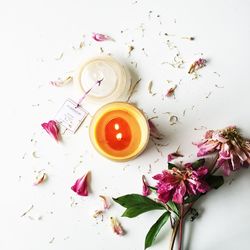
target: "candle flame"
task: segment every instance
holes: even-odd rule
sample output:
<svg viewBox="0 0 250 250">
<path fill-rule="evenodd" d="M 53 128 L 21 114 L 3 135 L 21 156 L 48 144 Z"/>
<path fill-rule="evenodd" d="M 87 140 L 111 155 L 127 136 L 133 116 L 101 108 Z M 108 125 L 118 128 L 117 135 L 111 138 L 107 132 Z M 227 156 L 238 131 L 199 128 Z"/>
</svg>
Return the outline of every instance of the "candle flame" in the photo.
<svg viewBox="0 0 250 250">
<path fill-rule="evenodd" d="M 117 133 L 116 136 L 117 140 L 121 140 L 122 138 L 122 133 Z"/>
</svg>

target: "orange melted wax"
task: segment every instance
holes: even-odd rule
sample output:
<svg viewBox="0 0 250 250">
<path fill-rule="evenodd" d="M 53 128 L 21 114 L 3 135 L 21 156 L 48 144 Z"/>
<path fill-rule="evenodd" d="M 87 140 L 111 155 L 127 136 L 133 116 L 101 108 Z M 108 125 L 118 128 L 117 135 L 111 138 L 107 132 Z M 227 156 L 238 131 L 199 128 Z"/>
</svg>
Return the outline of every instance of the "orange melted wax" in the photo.
<svg viewBox="0 0 250 250">
<path fill-rule="evenodd" d="M 139 146 L 141 137 L 141 131 L 138 123 L 135 117 L 130 114 L 129 112 L 121 110 L 114 110 L 116 111 L 111 111 L 104 114 L 99 120 L 97 124 L 95 132 L 96 134 L 97 142 L 100 148 L 106 153 L 115 157 L 122 157 L 130 155 L 134 153 Z"/>
</svg>

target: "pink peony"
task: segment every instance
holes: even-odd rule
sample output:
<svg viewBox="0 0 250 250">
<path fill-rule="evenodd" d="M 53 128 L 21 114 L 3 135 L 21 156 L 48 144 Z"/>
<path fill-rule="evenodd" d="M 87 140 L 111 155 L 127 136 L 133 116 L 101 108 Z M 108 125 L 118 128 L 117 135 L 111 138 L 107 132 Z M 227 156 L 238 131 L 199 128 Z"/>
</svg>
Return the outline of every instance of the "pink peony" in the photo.
<svg viewBox="0 0 250 250">
<path fill-rule="evenodd" d="M 211 130 L 207 131 L 205 135 L 203 140 L 199 143 L 195 143 L 199 149 L 197 156 L 202 156 L 207 155 L 214 152 L 218 152 L 219 156 L 216 165 L 223 170 L 224 175 L 228 176 L 231 172 L 236 170 L 243 166 L 248 166 L 250 163 L 250 142 L 242 137 L 235 126 L 231 126 L 221 130 L 215 130 L 217 131 Z"/>
<path fill-rule="evenodd" d="M 156 186 L 159 200 L 166 203 L 170 200 L 174 202 L 179 204 L 183 203 L 184 199 L 190 195 L 196 195 L 200 193 L 206 193 L 209 189 L 208 185 L 204 179 L 208 172 L 208 168 L 204 166 L 199 167 L 197 170 L 194 170 L 191 163 L 183 165 L 185 166 L 181 169 L 174 167 L 169 170 L 163 170 L 161 174 L 156 174 L 153 178 L 158 181 Z"/>
</svg>

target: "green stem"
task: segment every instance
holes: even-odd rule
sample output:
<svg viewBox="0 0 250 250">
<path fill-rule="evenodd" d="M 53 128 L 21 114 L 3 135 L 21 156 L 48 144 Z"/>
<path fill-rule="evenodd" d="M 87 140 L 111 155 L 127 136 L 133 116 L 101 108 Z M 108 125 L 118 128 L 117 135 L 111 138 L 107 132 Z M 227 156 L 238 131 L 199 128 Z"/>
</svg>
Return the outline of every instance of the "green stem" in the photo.
<svg viewBox="0 0 250 250">
<path fill-rule="evenodd" d="M 182 248 L 182 244 L 183 228 L 183 220 L 185 215 L 184 212 L 184 206 L 185 205 L 181 204 L 180 209 L 181 210 L 180 213 L 180 220 L 179 235 L 179 246 L 178 250 L 181 250 Z"/>
</svg>

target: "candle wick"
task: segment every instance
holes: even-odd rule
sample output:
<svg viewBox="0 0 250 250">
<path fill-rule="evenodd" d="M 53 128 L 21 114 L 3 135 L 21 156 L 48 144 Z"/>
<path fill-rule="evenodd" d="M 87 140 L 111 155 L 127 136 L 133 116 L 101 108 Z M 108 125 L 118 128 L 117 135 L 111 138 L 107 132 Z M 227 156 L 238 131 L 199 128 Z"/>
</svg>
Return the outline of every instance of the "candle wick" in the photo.
<svg viewBox="0 0 250 250">
<path fill-rule="evenodd" d="M 81 103 L 89 93 L 95 86 L 96 85 L 100 86 L 101 82 L 105 79 L 103 78 L 95 82 L 91 88 L 84 93 L 84 94 L 79 100 L 76 106 L 74 107 L 77 108 L 79 107 Z"/>
</svg>

